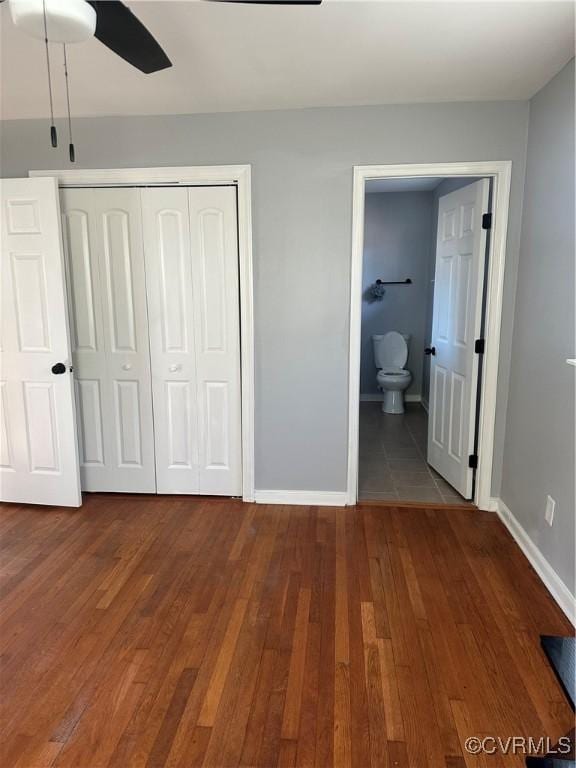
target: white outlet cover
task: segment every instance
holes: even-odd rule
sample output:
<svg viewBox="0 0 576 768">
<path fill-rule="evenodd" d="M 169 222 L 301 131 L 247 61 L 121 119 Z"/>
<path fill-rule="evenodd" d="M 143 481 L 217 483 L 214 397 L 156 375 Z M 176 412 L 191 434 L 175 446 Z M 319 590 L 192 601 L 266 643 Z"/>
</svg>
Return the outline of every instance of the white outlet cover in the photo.
<svg viewBox="0 0 576 768">
<path fill-rule="evenodd" d="M 556 501 L 549 495 L 547 495 L 546 504 L 545 515 L 545 519 L 549 526 L 552 526 L 554 517 L 555 507 Z"/>
</svg>

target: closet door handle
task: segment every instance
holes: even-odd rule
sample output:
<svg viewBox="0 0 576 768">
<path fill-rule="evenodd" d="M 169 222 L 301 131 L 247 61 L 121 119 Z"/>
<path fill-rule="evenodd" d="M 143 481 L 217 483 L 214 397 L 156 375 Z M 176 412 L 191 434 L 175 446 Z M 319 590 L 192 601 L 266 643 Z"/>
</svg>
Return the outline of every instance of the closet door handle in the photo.
<svg viewBox="0 0 576 768">
<path fill-rule="evenodd" d="M 180 371 L 182 368 L 181 364 L 174 364 L 169 367 L 169 371 L 173 373 Z"/>
<path fill-rule="evenodd" d="M 128 371 L 132 369 L 132 365 L 130 363 L 126 363 L 122 365 L 122 369 L 125 371 Z"/>
</svg>

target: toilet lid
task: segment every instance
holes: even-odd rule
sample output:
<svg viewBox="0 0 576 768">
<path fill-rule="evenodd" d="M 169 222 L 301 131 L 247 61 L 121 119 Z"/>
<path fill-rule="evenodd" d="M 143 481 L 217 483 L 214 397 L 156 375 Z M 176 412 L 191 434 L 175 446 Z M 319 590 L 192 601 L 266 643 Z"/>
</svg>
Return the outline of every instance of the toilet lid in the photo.
<svg viewBox="0 0 576 768">
<path fill-rule="evenodd" d="M 380 343 L 381 359 L 386 361 L 385 365 L 399 369 L 404 368 L 408 355 L 408 351 L 406 342 L 403 336 L 399 332 L 391 331 L 384 335 Z"/>
</svg>

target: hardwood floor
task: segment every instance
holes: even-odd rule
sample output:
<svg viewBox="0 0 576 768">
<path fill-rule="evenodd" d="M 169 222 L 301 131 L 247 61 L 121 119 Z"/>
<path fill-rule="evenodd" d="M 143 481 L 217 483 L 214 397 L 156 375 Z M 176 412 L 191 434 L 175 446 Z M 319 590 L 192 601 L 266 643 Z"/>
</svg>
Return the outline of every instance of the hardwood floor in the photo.
<svg viewBox="0 0 576 768">
<path fill-rule="evenodd" d="M 362 507 L 344 509 L 244 505 L 240 502 L 172 497 L 88 496 L 82 511 L 5 505 L 0 511 L 3 585 L 1 596 L 1 767 L 127 768 L 261 766 L 452 768 L 523 765 L 523 757 L 466 755 L 462 745 L 467 736 L 562 736 L 572 724 L 572 713 L 539 647 L 539 634 L 571 634 L 569 625 L 495 515 L 472 510 Z"/>
</svg>

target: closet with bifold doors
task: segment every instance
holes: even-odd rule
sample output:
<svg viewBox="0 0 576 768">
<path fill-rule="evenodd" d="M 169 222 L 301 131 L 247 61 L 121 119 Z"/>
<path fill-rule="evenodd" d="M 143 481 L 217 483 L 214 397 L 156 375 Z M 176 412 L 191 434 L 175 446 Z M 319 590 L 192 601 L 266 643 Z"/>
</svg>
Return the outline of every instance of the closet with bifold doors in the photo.
<svg viewBox="0 0 576 768">
<path fill-rule="evenodd" d="M 64 188 L 61 197 L 75 381 L 78 436 L 82 489 L 86 491 L 242 495 L 241 442 L 240 335 L 236 188 L 231 186 L 157 187 Z"/>
</svg>

